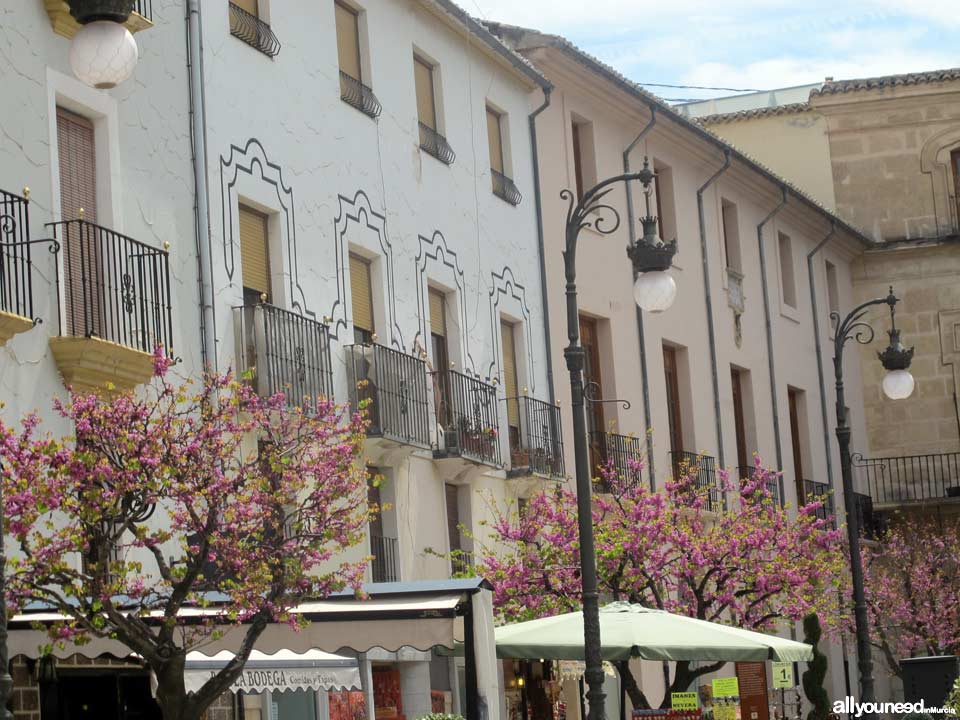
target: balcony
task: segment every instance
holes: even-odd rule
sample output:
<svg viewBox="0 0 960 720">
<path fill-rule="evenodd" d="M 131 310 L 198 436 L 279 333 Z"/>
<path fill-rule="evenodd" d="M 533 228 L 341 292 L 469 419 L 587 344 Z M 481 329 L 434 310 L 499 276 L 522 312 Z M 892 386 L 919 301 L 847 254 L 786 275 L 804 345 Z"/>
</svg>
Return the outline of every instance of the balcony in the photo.
<svg viewBox="0 0 960 720">
<path fill-rule="evenodd" d="M 865 458 L 858 454 L 852 456 L 853 469 L 858 480 L 858 486 L 865 489 L 872 501 L 873 507 L 879 510 L 928 503 L 960 502 L 960 452 L 881 458 Z"/>
<path fill-rule="evenodd" d="M 783 505 L 780 499 L 779 484 L 779 478 L 775 475 L 770 475 L 766 481 L 766 489 L 772 500 L 775 505 Z M 755 468 L 754 466 L 739 466 L 737 469 L 737 478 L 742 481 L 746 479 L 753 479 Z"/>
<path fill-rule="evenodd" d="M 269 57 L 274 57 L 280 52 L 281 44 L 267 23 L 235 4 L 229 2 L 230 30 L 231 34 Z"/>
<path fill-rule="evenodd" d="M 169 260 L 167 249 L 158 249 L 96 224 L 80 219 L 48 224 L 62 248 L 63 280 L 59 337 L 51 339 L 51 349 L 66 383 L 79 391 L 128 390 L 150 379 L 153 372 L 152 352 L 158 345 L 171 355 L 173 338 Z"/>
<path fill-rule="evenodd" d="M 600 431 L 590 431 L 589 437 L 592 472 L 595 478 L 601 477 L 601 468 L 611 468 L 625 484 L 634 484 L 640 481 L 639 465 L 643 460 L 644 456 L 639 437 Z M 610 492 L 610 486 L 602 480 L 595 484 L 599 492 Z"/>
<path fill-rule="evenodd" d="M 808 504 L 815 501 L 822 501 L 823 505 L 815 511 L 815 515 L 818 519 L 831 521 L 835 527 L 837 523 L 835 512 L 834 496 L 828 484 L 807 480 L 802 481 L 804 493 L 803 503 Z"/>
<path fill-rule="evenodd" d="M 389 582 L 396 582 L 400 581 L 399 570 L 399 558 L 398 539 L 371 534 L 370 539 L 372 560 L 371 565 L 372 581 L 376 583 Z"/>
<path fill-rule="evenodd" d="M 16 334 L 30 330 L 38 320 L 34 310 L 32 245 L 39 243 L 49 243 L 50 252 L 55 254 L 60 245 L 51 240 L 40 240 L 34 241 L 30 239 L 28 191 L 22 196 L 0 190 L 0 346 Z"/>
<path fill-rule="evenodd" d="M 79 31 L 80 26 L 70 13 L 70 9 L 66 0 L 44 0 L 44 4 L 54 32 L 67 38 L 71 38 Z M 136 0 L 133 4 L 133 11 L 124 25 L 130 32 L 135 33 L 153 27 L 152 0 Z"/>
<path fill-rule="evenodd" d="M 860 493 L 854 493 L 854 501 L 861 535 L 870 540 L 876 540 L 882 533 L 885 525 L 883 515 L 874 512 L 872 498 L 868 495 Z"/>
<path fill-rule="evenodd" d="M 420 148 L 424 151 L 445 164 L 450 165 L 454 162 L 456 155 L 444 136 L 423 122 L 418 122 L 419 132 Z"/>
<path fill-rule="evenodd" d="M 238 374 L 251 376 L 250 380 L 259 396 L 267 398 L 281 392 L 289 406 L 300 406 L 307 400 L 313 402 L 319 397 L 333 398 L 333 378 L 328 329 L 326 325 L 305 316 L 264 303 L 234 307 L 237 368 Z"/>
<path fill-rule="evenodd" d="M 340 77 L 341 99 L 348 104 L 372 118 L 376 119 L 381 114 L 382 108 L 372 89 L 345 72 L 340 71 Z"/>
<path fill-rule="evenodd" d="M 473 552 L 459 549 L 454 549 L 451 553 L 451 576 L 454 578 L 463 578 L 476 576 L 476 572 L 475 557 Z"/>
<path fill-rule="evenodd" d="M 514 206 L 519 205 L 522 200 L 522 196 L 512 179 L 494 169 L 491 168 L 492 186 L 493 194 Z"/>
<path fill-rule="evenodd" d="M 506 399 L 508 410 L 508 416 L 518 418 L 519 428 L 510 428 L 509 444 L 510 448 L 510 469 L 507 476 L 517 477 L 534 475 L 557 480 L 565 478 L 562 435 L 559 407 L 527 396 Z"/>
<path fill-rule="evenodd" d="M 448 370 L 433 372 L 434 397 L 436 418 L 440 431 L 437 446 L 433 454 L 437 458 L 461 457 L 477 463 L 500 467 L 499 419 L 496 386 L 448 368 Z"/>
<path fill-rule="evenodd" d="M 382 345 L 372 344 L 353 345 L 345 347 L 350 401 L 354 407 L 367 400 L 368 436 L 380 437 L 408 445 L 425 448 L 430 448 L 430 418 L 426 363 L 421 359 Z"/>
<path fill-rule="evenodd" d="M 707 509 L 716 512 L 725 508 L 725 496 L 719 484 L 715 457 L 682 451 L 670 451 L 670 457 L 674 480 L 687 476 L 691 477 L 697 490 L 701 492 L 708 489 L 707 500 Z"/>
</svg>

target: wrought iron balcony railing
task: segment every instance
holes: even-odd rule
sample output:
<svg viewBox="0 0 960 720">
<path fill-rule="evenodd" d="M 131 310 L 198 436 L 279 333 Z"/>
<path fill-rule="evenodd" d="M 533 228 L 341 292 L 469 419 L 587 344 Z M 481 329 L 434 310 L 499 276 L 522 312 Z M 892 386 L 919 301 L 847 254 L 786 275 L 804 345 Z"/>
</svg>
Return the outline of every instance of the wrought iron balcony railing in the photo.
<svg viewBox="0 0 960 720">
<path fill-rule="evenodd" d="M 55 255 L 59 249 L 59 243 L 51 239 L 31 240 L 30 231 L 28 190 L 23 196 L 0 190 L 0 311 L 36 322 L 40 321 L 35 312 L 34 303 L 32 245 L 40 243 L 47 243 L 50 253 Z M 53 266 L 56 275 L 58 267 L 55 260 Z M 57 278 L 54 286 L 60 286 Z"/>
<path fill-rule="evenodd" d="M 371 564 L 372 578 L 373 582 L 399 582 L 399 558 L 398 539 L 376 535 L 371 533 L 370 538 L 372 560 Z"/>
<path fill-rule="evenodd" d="M 450 165 L 454 162 L 456 155 L 444 136 L 426 124 L 419 122 L 419 130 L 420 148 L 445 164 Z"/>
<path fill-rule="evenodd" d="M 425 448 L 430 448 L 430 419 L 426 363 L 421 359 L 382 345 L 370 343 L 352 345 L 345 347 L 350 400 L 354 407 L 367 400 L 368 435 L 384 437 L 399 442 Z"/>
<path fill-rule="evenodd" d="M 451 573 L 453 577 L 472 577 L 476 575 L 475 554 L 471 551 L 457 549 L 451 552 Z"/>
<path fill-rule="evenodd" d="M 675 479 L 687 476 L 692 478 L 697 489 L 701 491 L 705 489 L 709 490 L 707 498 L 709 511 L 719 511 L 725 507 L 725 495 L 720 487 L 715 458 L 705 455 L 683 451 L 671 451 L 670 455 L 673 474 Z"/>
<path fill-rule="evenodd" d="M 492 185 L 493 193 L 498 197 L 515 206 L 519 205 L 522 200 L 522 196 L 512 179 L 500 172 L 491 168 Z"/>
<path fill-rule="evenodd" d="M 610 489 L 607 482 L 602 478 L 601 468 L 611 468 L 623 482 L 632 484 L 640 481 L 640 473 L 638 468 L 643 459 L 643 452 L 640 438 L 636 437 L 601 431 L 590 431 L 589 436 L 592 471 L 594 478 L 601 478 L 597 485 L 599 492 L 608 492 Z"/>
<path fill-rule="evenodd" d="M 837 523 L 835 512 L 835 505 L 834 496 L 830 488 L 829 484 L 806 480 L 802 480 L 804 495 L 802 501 L 806 504 L 816 501 L 820 501 L 824 504 L 816 510 L 815 515 L 819 519 L 832 521 L 835 527 Z"/>
<path fill-rule="evenodd" d="M 372 118 L 376 119 L 381 114 L 382 108 L 372 89 L 347 73 L 340 71 L 340 77 L 341 99 L 345 102 Z"/>
<path fill-rule="evenodd" d="M 83 220 L 73 220 L 49 224 L 63 251 L 63 309 L 60 326 L 60 335 L 98 338 L 150 354 L 158 344 L 170 351 L 173 340 L 169 259 L 166 249 L 155 248 L 99 225 Z"/>
<path fill-rule="evenodd" d="M 868 539 L 875 540 L 879 537 L 884 527 L 884 522 L 883 515 L 874 511 L 872 498 L 868 495 L 854 492 L 854 502 L 861 534 Z"/>
<path fill-rule="evenodd" d="M 469 376 L 451 369 L 433 372 L 435 411 L 437 424 L 443 430 L 438 440 L 437 457 L 460 456 L 477 462 L 494 466 L 500 466 L 499 418 L 496 387 L 477 378 Z"/>
<path fill-rule="evenodd" d="M 507 398 L 508 416 L 518 418 L 519 428 L 511 428 L 509 438 L 511 467 L 508 474 L 512 476 L 535 474 L 549 478 L 560 479 L 565 478 L 562 433 L 559 407 L 527 396 Z"/>
<path fill-rule="evenodd" d="M 255 15 L 230 2 L 229 6 L 230 20 L 230 33 L 234 36 L 268 56 L 273 57 L 279 53 L 281 46 L 279 41 L 268 24 Z"/>
<path fill-rule="evenodd" d="M 766 489 L 775 504 L 781 505 L 779 486 L 779 479 L 772 475 L 766 479 Z M 754 466 L 741 466 L 737 468 L 737 476 L 741 481 L 745 479 L 753 479 L 755 471 Z"/>
<path fill-rule="evenodd" d="M 257 393 L 266 398 L 281 392 L 290 406 L 302 405 L 304 401 L 315 402 L 318 397 L 333 398 L 333 379 L 328 326 L 312 319 L 267 303 L 234 307 L 237 372 L 242 375 L 249 373 Z"/>
<path fill-rule="evenodd" d="M 152 7 L 153 0 L 135 0 L 133 11 L 138 14 L 151 23 L 153 22 Z"/>
<path fill-rule="evenodd" d="M 872 499 L 873 506 L 912 504 L 960 497 L 960 452 L 881 458 L 864 458 L 859 453 L 852 456 L 853 469 L 859 480 L 859 486 L 865 489 Z"/>
</svg>

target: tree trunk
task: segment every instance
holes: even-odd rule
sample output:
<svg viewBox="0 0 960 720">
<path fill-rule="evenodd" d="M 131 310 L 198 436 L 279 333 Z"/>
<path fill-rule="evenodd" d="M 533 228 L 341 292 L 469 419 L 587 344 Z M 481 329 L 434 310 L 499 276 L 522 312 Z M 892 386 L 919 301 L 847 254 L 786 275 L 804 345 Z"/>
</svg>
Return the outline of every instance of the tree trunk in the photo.
<svg viewBox="0 0 960 720">
<path fill-rule="evenodd" d="M 712 673 L 722 668 L 727 663 L 724 661 L 719 661 L 699 667 L 694 670 L 690 670 L 690 661 L 678 661 L 675 666 L 674 679 L 665 695 L 661 708 L 665 708 L 669 707 L 671 693 L 676 692 L 685 692 L 689 691 L 690 686 L 697 678 L 707 674 Z"/>
<path fill-rule="evenodd" d="M 157 682 L 156 701 L 161 710 L 163 720 L 201 720 L 203 709 L 198 707 L 188 698 L 185 687 L 184 671 L 185 667 L 185 654 L 181 652 L 176 654 L 161 666 L 151 668 L 156 676 Z"/>
<path fill-rule="evenodd" d="M 627 694 L 634 709 L 650 709 L 650 704 L 642 690 L 639 687 L 631 671 L 627 659 L 621 661 L 617 661 L 616 666 L 621 678 L 626 694 Z"/>
</svg>

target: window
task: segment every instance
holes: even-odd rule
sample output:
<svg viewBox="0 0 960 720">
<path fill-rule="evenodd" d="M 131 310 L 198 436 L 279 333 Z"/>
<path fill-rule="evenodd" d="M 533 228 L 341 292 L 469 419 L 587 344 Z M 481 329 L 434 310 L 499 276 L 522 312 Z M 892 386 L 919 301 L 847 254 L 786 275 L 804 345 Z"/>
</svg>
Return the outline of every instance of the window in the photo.
<svg viewBox="0 0 960 720">
<path fill-rule="evenodd" d="M 520 417 L 519 384 L 516 358 L 515 337 L 516 325 L 501 319 L 501 331 L 503 362 L 503 379 L 505 396 L 507 400 L 507 406 L 509 441 L 511 449 L 518 448 L 520 444 L 521 421 Z"/>
<path fill-rule="evenodd" d="M 732 401 L 733 400 L 738 472 L 739 478 L 752 477 L 752 470 L 753 462 L 750 450 L 752 443 L 748 435 L 753 433 L 752 401 L 749 371 L 731 366 Z"/>
<path fill-rule="evenodd" d="M 370 262 L 360 256 L 350 253 L 349 260 L 352 306 L 352 316 L 354 327 L 354 341 L 358 344 L 372 344 L 375 330 L 372 294 L 371 271 Z"/>
<path fill-rule="evenodd" d="M 361 63 L 359 29 L 359 16 L 357 11 L 340 2 L 335 2 L 335 17 L 338 53 L 339 67 L 341 73 L 356 81 L 363 81 Z"/>
<path fill-rule="evenodd" d="M 600 359 L 598 324 L 596 319 L 580 315 L 579 324 L 580 342 L 585 351 L 584 382 L 585 387 L 592 383 L 596 385 L 593 391 L 595 397 L 604 398 L 602 383 Z M 593 433 L 600 433 L 606 430 L 603 403 L 588 403 L 587 417 L 588 423 L 588 430 Z"/>
<path fill-rule="evenodd" d="M 828 302 L 830 313 L 839 311 L 839 291 L 837 273 L 837 268 L 831 261 L 825 261 L 825 270 L 827 290 Z"/>
<path fill-rule="evenodd" d="M 663 354 L 666 390 L 668 418 L 668 427 L 671 452 L 678 453 L 684 451 L 682 414 L 681 409 L 679 374 L 677 351 L 673 346 L 663 345 Z"/>
<path fill-rule="evenodd" d="M 280 44 L 265 18 L 261 16 L 263 9 L 260 5 L 259 0 L 229 0 L 230 31 L 232 35 L 270 57 L 277 55 L 280 48 Z"/>
<path fill-rule="evenodd" d="M 502 119 L 500 114 L 487 105 L 486 113 L 488 136 L 491 169 L 498 173 L 505 174 L 502 135 Z"/>
<path fill-rule="evenodd" d="M 575 179 L 578 199 L 582 197 L 584 193 L 597 183 L 593 129 L 592 123 L 574 117 L 571 127 Z"/>
<path fill-rule="evenodd" d="M 740 251 L 740 245 L 738 212 L 737 205 L 723 198 L 721 202 L 722 224 L 726 266 L 730 270 L 742 273 L 742 265 Z"/>
<path fill-rule="evenodd" d="M 382 494 L 382 474 L 378 467 L 367 466 L 368 505 L 371 512 L 369 527 L 371 554 L 374 560 L 370 563 L 373 582 L 393 582 L 398 580 L 398 542 L 396 537 L 391 537 L 386 527 L 386 516 L 388 511 Z"/>
<path fill-rule="evenodd" d="M 267 216 L 261 212 L 240 204 L 239 211 L 239 223 L 241 246 L 241 264 L 244 300 L 244 305 L 256 305 L 265 297 L 266 302 L 272 302 L 271 285 L 271 276 L 268 241 Z"/>
<path fill-rule="evenodd" d="M 435 374 L 435 395 L 437 421 L 443 428 L 451 423 L 451 407 L 450 384 L 447 372 L 450 363 L 446 327 L 446 305 L 444 293 L 431 287 L 428 292 L 429 298 L 429 311 L 431 348 Z"/>
<path fill-rule="evenodd" d="M 951 157 L 951 163 L 953 175 L 954 191 L 954 196 L 957 207 L 957 214 L 960 219 L 960 149 L 952 150 Z"/>
<path fill-rule="evenodd" d="M 469 503 L 470 486 L 461 486 L 444 483 L 449 548 L 451 555 L 451 570 L 453 574 L 465 574 L 473 564 L 469 546 L 465 541 L 460 527 L 461 523 L 467 524 L 469 515 L 469 504 L 464 505 L 461 509 L 461 502 Z"/>
<path fill-rule="evenodd" d="M 434 131 L 438 131 L 435 97 L 434 76 L 434 66 L 415 54 L 414 59 L 414 69 L 418 119 L 420 124 Z"/>
<path fill-rule="evenodd" d="M 788 387 L 788 399 L 791 439 L 793 458 L 794 477 L 798 503 L 802 502 L 808 493 L 804 476 L 804 456 L 803 427 L 801 423 L 805 413 L 803 391 Z"/>
<path fill-rule="evenodd" d="M 674 185 L 672 168 L 660 160 L 654 159 L 653 168 L 655 173 L 654 180 L 654 187 L 660 236 L 662 240 L 669 242 L 677 237 L 677 230 L 674 197 Z"/>
<path fill-rule="evenodd" d="M 778 235 L 778 250 L 780 263 L 780 267 L 782 298 L 784 304 L 792 308 L 797 308 L 796 287 L 796 282 L 794 272 L 791 237 L 781 232 Z"/>
</svg>

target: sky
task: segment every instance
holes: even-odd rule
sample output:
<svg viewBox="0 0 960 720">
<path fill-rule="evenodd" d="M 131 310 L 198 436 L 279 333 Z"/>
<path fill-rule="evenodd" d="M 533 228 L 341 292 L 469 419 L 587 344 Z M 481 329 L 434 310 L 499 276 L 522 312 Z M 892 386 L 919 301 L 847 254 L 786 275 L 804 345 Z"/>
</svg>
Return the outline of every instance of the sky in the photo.
<svg viewBox="0 0 960 720">
<path fill-rule="evenodd" d="M 841 79 L 960 67 L 960 0 L 723 0 L 457 0 L 462 7 L 479 18 L 520 25 L 562 35 L 637 82 L 763 90 L 822 82 L 826 76 Z M 720 97 L 734 92 L 648 87 L 667 100 Z"/>
</svg>

